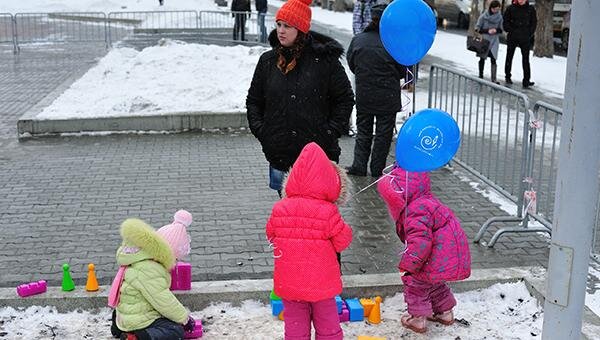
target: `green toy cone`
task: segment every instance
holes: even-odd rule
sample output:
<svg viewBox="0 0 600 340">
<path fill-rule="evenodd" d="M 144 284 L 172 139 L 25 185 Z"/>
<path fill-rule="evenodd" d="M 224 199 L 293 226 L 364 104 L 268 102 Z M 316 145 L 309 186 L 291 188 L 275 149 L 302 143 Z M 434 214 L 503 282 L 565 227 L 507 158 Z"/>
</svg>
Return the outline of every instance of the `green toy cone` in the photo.
<svg viewBox="0 0 600 340">
<path fill-rule="evenodd" d="M 64 265 L 63 263 L 63 269 L 62 290 L 65 291 L 71 291 L 75 289 L 75 285 L 73 280 L 69 271 L 70 267 L 66 262 Z"/>
</svg>

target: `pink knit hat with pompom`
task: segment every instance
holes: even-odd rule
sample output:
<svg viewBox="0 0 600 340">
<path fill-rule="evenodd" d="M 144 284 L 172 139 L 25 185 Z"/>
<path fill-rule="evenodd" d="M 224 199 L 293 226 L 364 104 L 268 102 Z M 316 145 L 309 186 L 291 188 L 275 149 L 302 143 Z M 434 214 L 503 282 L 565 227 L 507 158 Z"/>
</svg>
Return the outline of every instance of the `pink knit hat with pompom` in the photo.
<svg viewBox="0 0 600 340">
<path fill-rule="evenodd" d="M 191 240 L 186 229 L 192 222 L 192 214 L 185 210 L 180 210 L 175 213 L 174 218 L 172 223 L 164 226 L 157 230 L 157 233 L 165 239 L 170 246 L 176 258 L 179 259 L 190 253 L 190 244 Z"/>
</svg>

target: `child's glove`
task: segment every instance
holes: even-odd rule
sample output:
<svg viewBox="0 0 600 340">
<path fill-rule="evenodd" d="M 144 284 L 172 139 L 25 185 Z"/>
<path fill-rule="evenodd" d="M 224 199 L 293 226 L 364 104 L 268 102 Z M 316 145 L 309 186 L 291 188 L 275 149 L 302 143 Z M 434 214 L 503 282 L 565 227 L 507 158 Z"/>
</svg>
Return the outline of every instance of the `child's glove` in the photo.
<svg viewBox="0 0 600 340">
<path fill-rule="evenodd" d="M 190 315 L 187 322 L 183 327 L 186 332 L 191 332 L 195 330 L 195 319 L 191 316 Z"/>
</svg>

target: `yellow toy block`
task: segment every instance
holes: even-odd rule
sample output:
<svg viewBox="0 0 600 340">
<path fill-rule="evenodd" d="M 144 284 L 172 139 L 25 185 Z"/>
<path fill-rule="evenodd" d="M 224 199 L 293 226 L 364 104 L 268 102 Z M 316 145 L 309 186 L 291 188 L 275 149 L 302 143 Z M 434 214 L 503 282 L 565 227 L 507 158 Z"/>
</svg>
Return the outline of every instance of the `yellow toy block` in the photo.
<svg viewBox="0 0 600 340">
<path fill-rule="evenodd" d="M 385 337 L 381 337 L 365 336 L 361 335 L 360 337 L 359 335 L 357 340 L 386 340 L 386 338 Z"/>
<path fill-rule="evenodd" d="M 367 317 L 370 315 L 372 309 L 375 304 L 375 301 L 371 299 L 366 298 L 362 298 L 359 300 L 361 305 L 363 306 L 364 312 L 364 316 Z"/>
</svg>

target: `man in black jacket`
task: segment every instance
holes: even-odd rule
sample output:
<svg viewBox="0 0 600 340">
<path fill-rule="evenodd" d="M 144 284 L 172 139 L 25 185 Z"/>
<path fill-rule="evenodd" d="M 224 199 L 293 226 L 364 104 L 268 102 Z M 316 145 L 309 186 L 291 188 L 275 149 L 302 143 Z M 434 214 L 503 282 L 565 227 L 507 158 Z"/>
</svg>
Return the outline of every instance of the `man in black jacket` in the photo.
<svg viewBox="0 0 600 340">
<path fill-rule="evenodd" d="M 250 4 L 250 0 L 233 0 L 231 7 L 232 15 L 235 19 L 233 31 L 233 40 L 238 40 L 238 34 L 241 33 L 241 40 L 245 42 L 245 26 L 247 17 L 250 17 L 251 9 Z"/>
<path fill-rule="evenodd" d="M 396 115 L 402 109 L 401 100 L 400 79 L 405 77 L 406 67 L 397 63 L 384 48 L 379 33 L 379 22 L 386 5 L 379 4 L 372 7 L 371 12 L 372 20 L 364 30 L 353 38 L 348 49 L 347 59 L 350 70 L 356 75 L 356 86 L 357 134 L 355 145 L 353 164 L 346 169 L 349 175 L 366 176 L 369 157 L 371 157 L 370 166 L 371 176 L 380 177 L 385 167 L 395 125 Z M 373 125 L 375 121 L 375 137 L 373 137 Z"/>
<path fill-rule="evenodd" d="M 267 41 L 267 30 L 265 24 L 265 17 L 268 9 L 267 0 L 255 0 L 255 3 L 256 9 L 258 13 L 257 23 L 259 30 L 259 42 L 264 43 L 268 42 Z"/>
<path fill-rule="evenodd" d="M 523 87 L 527 88 L 535 84 L 530 81 L 530 73 L 529 52 L 532 47 L 533 37 L 536 29 L 537 21 L 536 12 L 533 6 L 529 5 L 528 0 L 516 0 L 516 2 L 510 5 L 505 11 L 503 19 L 505 32 L 508 32 L 507 39 L 507 55 L 505 65 L 505 79 L 507 84 L 512 84 L 511 75 L 512 60 L 517 47 L 519 47 L 522 55 L 523 79 Z"/>
</svg>

